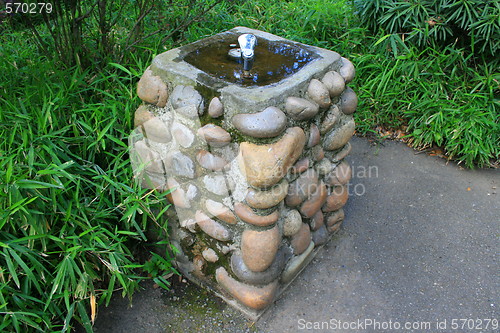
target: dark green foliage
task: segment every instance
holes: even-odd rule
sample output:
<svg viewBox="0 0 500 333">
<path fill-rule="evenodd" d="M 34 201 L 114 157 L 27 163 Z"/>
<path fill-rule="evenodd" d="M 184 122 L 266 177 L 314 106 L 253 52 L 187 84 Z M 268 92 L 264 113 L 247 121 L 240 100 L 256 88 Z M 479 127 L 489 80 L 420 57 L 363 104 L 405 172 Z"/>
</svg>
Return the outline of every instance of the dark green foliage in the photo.
<svg viewBox="0 0 500 333">
<path fill-rule="evenodd" d="M 362 23 L 374 32 L 381 30 L 387 34 L 396 34 L 409 43 L 423 48 L 429 46 L 436 48 L 448 45 L 455 45 L 459 47 L 466 47 L 477 55 L 485 53 L 493 57 L 500 51 L 500 1 L 468 0 L 355 0 Z"/>
<path fill-rule="evenodd" d="M 106 0 L 65 0 L 52 2 L 52 10 L 49 14 L 44 11 L 36 15 L 23 16 L 21 20 L 13 16 L 16 26 L 28 26 L 33 34 L 35 42 L 48 58 L 54 58 L 67 67 L 78 65 L 82 68 L 104 68 L 109 61 L 121 62 L 132 60 L 127 57 L 138 48 L 150 48 L 151 44 L 156 45 L 164 44 L 171 41 L 178 42 L 184 39 L 183 34 L 192 22 L 203 20 L 203 16 L 222 0 L 215 0 L 198 1 L 194 0 L 179 0 L 175 1 L 165 0 L 110 1 Z"/>
<path fill-rule="evenodd" d="M 450 158 L 454 158 L 470 167 L 495 165 L 500 157 L 500 115 L 498 95 L 500 91 L 498 67 L 499 61 L 496 53 L 500 52 L 500 1 L 459 0 L 409 0 L 405 1 L 387 0 L 354 1 L 358 9 L 361 22 L 377 36 L 365 36 L 371 40 L 368 50 L 359 55 L 357 64 L 358 74 L 368 81 L 355 83 L 361 85 L 361 103 L 357 117 L 360 133 L 366 133 L 379 124 L 388 128 L 398 128 L 406 124 L 414 146 L 421 147 L 436 145 L 442 146 Z"/>
<path fill-rule="evenodd" d="M 70 331 L 77 320 L 90 332 L 90 299 L 95 296 L 99 304 L 107 304 L 115 289 L 130 297 L 138 287 L 138 282 L 145 277 L 142 261 L 138 257 L 147 242 L 145 231 L 152 226 L 166 234 L 166 221 L 162 216 L 167 205 L 162 194 L 140 189 L 134 182 L 128 156 L 128 136 L 132 128 L 131 116 L 137 105 L 134 86 L 145 67 L 140 61 L 121 72 L 111 65 L 96 74 L 75 67 L 61 70 L 41 56 L 27 43 L 18 44 L 16 39 L 27 35 L 9 33 L 1 36 L 0 53 L 2 60 L 0 74 L 0 82 L 7 83 L 0 86 L 0 260 L 0 332 L 55 331 Z M 172 271 L 171 267 L 164 264 L 155 272 L 154 279 Z"/>
<path fill-rule="evenodd" d="M 357 130 L 361 133 L 368 133 L 379 124 L 392 130 L 408 124 L 406 129 L 414 146 L 423 148 L 435 145 L 443 147 L 449 156 L 470 167 L 494 164 L 500 158 L 500 103 L 497 97 L 500 75 L 491 65 L 484 63 L 471 67 L 461 51 L 448 48 L 444 53 L 428 50 L 420 52 L 412 49 L 394 59 L 386 56 L 382 53 L 360 55 L 353 59 L 357 66 L 358 78 L 363 78 L 364 82 L 356 82 L 360 103 L 356 114 Z"/>
</svg>

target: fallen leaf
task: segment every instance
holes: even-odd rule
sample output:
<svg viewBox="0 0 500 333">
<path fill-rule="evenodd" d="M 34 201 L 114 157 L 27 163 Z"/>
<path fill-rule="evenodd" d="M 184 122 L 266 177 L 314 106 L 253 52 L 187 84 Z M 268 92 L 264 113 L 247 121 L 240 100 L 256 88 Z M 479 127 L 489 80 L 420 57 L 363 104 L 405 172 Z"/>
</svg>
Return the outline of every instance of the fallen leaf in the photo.
<svg viewBox="0 0 500 333">
<path fill-rule="evenodd" d="M 93 326 L 96 316 L 96 299 L 94 294 L 91 294 L 90 298 L 91 316 L 91 320 Z"/>
</svg>

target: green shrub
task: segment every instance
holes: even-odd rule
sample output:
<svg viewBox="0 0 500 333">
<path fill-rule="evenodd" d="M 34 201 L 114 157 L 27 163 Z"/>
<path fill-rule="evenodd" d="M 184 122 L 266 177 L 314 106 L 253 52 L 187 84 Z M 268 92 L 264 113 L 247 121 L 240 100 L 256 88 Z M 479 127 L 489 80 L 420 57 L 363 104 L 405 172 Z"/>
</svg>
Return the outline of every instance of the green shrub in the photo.
<svg viewBox="0 0 500 333">
<path fill-rule="evenodd" d="M 346 0 L 297 0 L 287 1 L 283 0 L 272 3 L 266 0 L 254 0 L 237 2 L 231 1 L 223 1 L 207 14 L 207 18 L 202 25 L 193 25 L 187 32 L 188 40 L 193 41 L 212 34 L 234 28 L 236 26 L 244 26 L 269 32 L 295 41 L 327 48 L 334 48 L 340 53 L 351 52 L 354 44 L 363 42 L 359 39 L 360 34 L 354 23 L 357 19 L 350 1 Z"/>
<path fill-rule="evenodd" d="M 78 68 L 58 70 L 27 43 L 21 48 L 16 41 L 25 36 L 21 33 L 9 33 L 1 36 L 0 51 L 2 62 L 0 81 L 10 83 L 0 88 L 0 261 L 0 331 L 26 332 L 31 331 L 70 331 L 77 320 L 90 332 L 93 300 L 99 304 L 108 303 L 113 292 L 120 289 L 123 295 L 130 296 L 144 277 L 143 264 L 137 255 L 139 248 L 147 244 L 145 232 L 152 220 L 160 231 L 166 232 L 166 221 L 162 216 L 166 207 L 163 195 L 140 189 L 134 182 L 128 159 L 128 136 L 132 127 L 131 116 L 138 102 L 134 97 L 136 80 L 146 66 L 134 66 L 128 73 L 118 72 L 111 66 L 92 76 Z M 155 272 L 160 276 L 171 271 L 168 257 L 161 267 L 165 272 Z"/>
<path fill-rule="evenodd" d="M 366 134 L 379 125 L 392 129 L 398 129 L 407 124 L 406 129 L 414 146 L 424 148 L 434 145 L 442 146 L 449 157 L 463 163 L 468 167 L 493 165 L 499 160 L 500 152 L 500 103 L 497 97 L 500 75 L 492 65 L 486 63 L 478 64 L 474 67 L 469 67 L 469 59 L 465 57 L 463 51 L 447 48 L 444 53 L 429 48 L 420 52 L 413 48 L 395 58 L 387 57 L 382 53 L 366 54 L 360 55 L 353 59 L 357 66 L 358 81 L 354 81 L 361 101 L 356 115 L 358 133 Z"/>
<path fill-rule="evenodd" d="M 438 49 L 442 46 L 455 45 L 459 48 L 466 47 L 478 56 L 486 52 L 493 58 L 500 49 L 500 2 L 496 1 L 468 0 L 355 0 L 362 23 L 374 32 L 381 30 L 386 34 L 397 34 L 408 43 L 424 48 L 428 46 Z"/>
<path fill-rule="evenodd" d="M 119 62 L 130 61 L 130 54 L 144 48 L 149 49 L 153 44 L 155 49 L 160 45 L 172 42 L 177 43 L 184 39 L 183 34 L 195 21 L 204 21 L 204 16 L 223 0 L 207 0 L 203 1 L 193 0 L 160 1 L 150 0 L 124 1 L 93 0 L 89 1 L 79 0 L 65 0 L 51 2 L 51 11 L 41 10 L 40 13 L 29 15 L 16 15 L 10 18 L 12 25 L 17 28 L 29 27 L 33 35 L 33 40 L 48 59 L 54 58 L 66 68 L 77 65 L 81 68 L 104 68 L 109 61 Z"/>
</svg>

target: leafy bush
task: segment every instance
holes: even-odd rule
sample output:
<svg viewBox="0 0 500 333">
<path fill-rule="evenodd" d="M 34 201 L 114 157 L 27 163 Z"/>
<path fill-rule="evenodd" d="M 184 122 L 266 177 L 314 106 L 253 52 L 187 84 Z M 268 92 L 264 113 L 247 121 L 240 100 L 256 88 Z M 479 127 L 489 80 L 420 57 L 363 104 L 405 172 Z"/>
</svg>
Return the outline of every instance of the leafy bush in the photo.
<svg viewBox="0 0 500 333">
<path fill-rule="evenodd" d="M 195 0 L 159 1 L 150 0 L 120 1 L 94 0 L 90 1 L 78 0 L 51 1 L 52 8 L 50 13 L 43 10 L 39 13 L 26 16 L 16 15 L 10 18 L 14 27 L 29 27 L 33 34 L 35 43 L 43 52 L 47 58 L 54 58 L 67 67 L 78 65 L 81 68 L 103 68 L 111 61 L 119 62 L 130 61 L 129 55 L 138 49 L 150 49 L 152 44 L 156 47 L 171 41 L 178 42 L 183 39 L 182 33 L 195 21 L 199 21 L 222 0 L 211 0 L 199 1 Z M 30 0 L 24 2 L 34 2 Z"/>
<path fill-rule="evenodd" d="M 429 49 L 419 52 L 413 48 L 394 59 L 381 53 L 359 55 L 353 59 L 357 66 L 357 73 L 359 80 L 355 82 L 360 101 L 356 116 L 358 132 L 366 134 L 379 125 L 392 129 L 398 129 L 404 126 L 412 144 L 417 147 L 424 148 L 434 145 L 442 146 L 450 158 L 454 158 L 468 167 L 481 166 L 488 166 L 495 163 L 500 158 L 500 102 L 494 95 L 499 92 L 494 87 L 500 79 L 500 75 L 491 64 L 484 63 L 471 67 L 461 51 L 448 48 L 445 53 Z"/>
<path fill-rule="evenodd" d="M 0 55 L 3 59 L 0 74 L 0 81 L 10 83 L 1 87 L 0 100 L 0 254 L 0 331 L 68 331 L 75 325 L 74 318 L 90 331 L 96 304 L 108 303 L 115 289 L 130 296 L 144 277 L 142 273 L 143 263 L 137 255 L 147 242 L 145 232 L 152 220 L 160 231 L 166 232 L 166 221 L 162 216 L 166 207 L 163 195 L 140 189 L 135 185 L 129 164 L 127 139 L 131 128 L 131 115 L 138 101 L 134 99 L 136 81 L 146 66 L 135 66 L 127 73 L 117 73 L 111 65 L 93 77 L 77 68 L 59 70 L 27 44 L 22 48 L 16 42 L 22 34 L 7 33 L 0 37 Z M 172 268 L 165 264 L 160 267 L 168 271 L 157 274 L 167 274 Z"/>
<path fill-rule="evenodd" d="M 354 2 L 358 8 L 361 23 L 377 35 L 366 38 L 372 40 L 356 61 L 359 77 L 366 81 L 360 83 L 361 103 L 357 117 L 360 133 L 366 133 L 379 124 L 392 129 L 404 127 L 410 135 L 412 144 L 417 147 L 442 146 L 449 157 L 464 163 L 468 167 L 493 165 L 498 163 L 500 142 L 499 105 L 498 95 L 500 91 L 498 67 L 499 59 L 494 55 L 499 52 L 500 22 L 500 4 L 496 1 L 458 0 L 362 0 Z"/>
<path fill-rule="evenodd" d="M 500 2 L 496 1 L 468 0 L 355 0 L 362 23 L 374 32 L 381 30 L 388 34 L 397 34 L 404 40 L 414 45 L 421 47 L 431 46 L 439 49 L 441 45 L 451 45 L 455 44 L 459 47 L 467 47 L 477 55 L 487 52 L 493 58 L 500 49 Z"/>
</svg>

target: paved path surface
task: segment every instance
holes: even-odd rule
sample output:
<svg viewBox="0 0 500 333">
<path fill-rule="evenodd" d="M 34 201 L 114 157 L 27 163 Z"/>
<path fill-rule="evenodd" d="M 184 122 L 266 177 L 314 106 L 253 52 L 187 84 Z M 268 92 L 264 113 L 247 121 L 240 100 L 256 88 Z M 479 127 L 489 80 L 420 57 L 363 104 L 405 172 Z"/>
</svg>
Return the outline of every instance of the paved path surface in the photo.
<svg viewBox="0 0 500 333">
<path fill-rule="evenodd" d="M 100 307 L 95 332 L 307 332 L 398 332 L 390 329 L 401 325 L 400 332 L 499 332 L 491 327 L 485 329 L 488 319 L 500 319 L 500 266 L 498 261 L 500 225 L 500 170 L 464 170 L 439 158 L 416 153 L 402 143 L 387 141 L 378 146 L 371 146 L 366 139 L 353 138 L 353 151 L 348 159 L 353 168 L 354 175 L 351 186 L 351 197 L 345 209 L 346 217 L 343 228 L 318 255 L 275 304 L 257 323 L 251 323 L 221 301 L 188 283 L 176 282 L 170 292 L 152 288 L 151 284 L 144 285 L 145 289 L 134 297 L 132 308 L 128 307 L 128 301 L 117 297 L 109 308 Z M 418 329 L 404 329 L 406 322 Z M 348 324 L 352 329 L 338 328 Z M 466 322 L 452 319 L 471 319 Z"/>
</svg>

